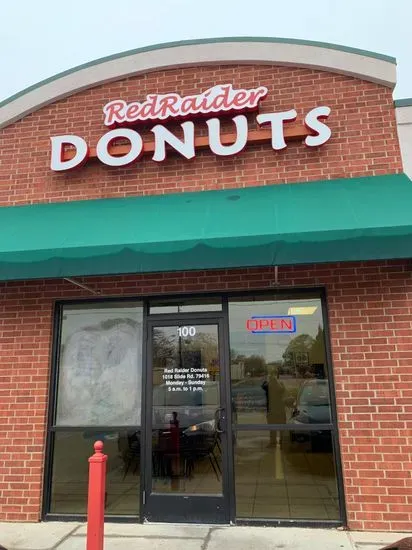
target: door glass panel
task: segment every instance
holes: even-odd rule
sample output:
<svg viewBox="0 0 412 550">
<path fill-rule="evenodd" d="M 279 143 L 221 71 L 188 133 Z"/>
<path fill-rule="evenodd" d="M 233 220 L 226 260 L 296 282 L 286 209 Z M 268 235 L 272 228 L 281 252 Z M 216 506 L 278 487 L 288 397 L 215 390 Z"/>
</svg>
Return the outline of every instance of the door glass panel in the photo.
<svg viewBox="0 0 412 550">
<path fill-rule="evenodd" d="M 229 302 L 229 321 L 231 356 L 231 384 L 232 398 L 237 410 L 237 423 L 242 424 L 298 424 L 302 423 L 327 424 L 331 422 L 329 393 L 321 302 L 319 298 L 291 299 L 272 299 L 257 297 L 253 299 L 247 298 Z"/>
<path fill-rule="evenodd" d="M 152 428 L 152 490 L 157 493 L 222 494 L 222 476 L 220 431 L 220 372 L 218 334 L 218 325 L 200 325 L 157 326 L 153 328 L 152 337 L 153 375 Z"/>
<path fill-rule="evenodd" d="M 331 520 L 338 520 L 340 516 L 336 473 L 331 434 L 329 430 L 312 432 L 262 430 L 260 431 L 237 431 L 235 454 L 235 473 L 236 511 L 237 517 L 250 518 Z"/>
</svg>

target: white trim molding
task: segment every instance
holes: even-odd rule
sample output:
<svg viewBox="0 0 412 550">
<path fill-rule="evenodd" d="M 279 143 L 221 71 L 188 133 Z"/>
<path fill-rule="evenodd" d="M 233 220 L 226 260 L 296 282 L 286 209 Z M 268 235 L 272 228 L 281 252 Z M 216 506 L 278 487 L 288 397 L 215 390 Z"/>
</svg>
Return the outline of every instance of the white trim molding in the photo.
<svg viewBox="0 0 412 550">
<path fill-rule="evenodd" d="M 396 64 L 393 58 L 359 50 L 315 42 L 271 38 L 224 38 L 171 43 L 134 50 L 105 58 L 80 66 L 50 78 L 19 93 L 0 103 L 0 129 L 45 106 L 83 90 L 139 74 L 168 69 L 203 65 L 246 64 L 262 64 L 311 68 L 351 76 L 392 88 L 396 82 Z"/>
<path fill-rule="evenodd" d="M 412 100 L 398 100 L 395 104 L 395 108 L 398 134 L 401 152 L 403 167 L 404 172 L 412 179 Z"/>
</svg>

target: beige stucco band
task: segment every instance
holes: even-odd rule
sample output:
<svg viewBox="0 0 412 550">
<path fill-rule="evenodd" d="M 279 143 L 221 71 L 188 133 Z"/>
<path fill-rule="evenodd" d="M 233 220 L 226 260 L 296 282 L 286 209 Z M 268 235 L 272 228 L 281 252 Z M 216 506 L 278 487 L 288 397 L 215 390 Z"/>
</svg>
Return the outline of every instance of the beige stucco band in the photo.
<svg viewBox="0 0 412 550">
<path fill-rule="evenodd" d="M 195 44 L 185 44 L 145 49 L 115 56 L 64 73 L 28 89 L 4 102 L 0 107 L 0 128 L 20 119 L 44 106 L 83 90 L 105 83 L 148 72 L 179 67 L 218 64 L 263 64 L 312 68 L 352 76 L 393 88 L 396 82 L 396 65 L 388 60 L 338 48 L 324 47 L 317 45 L 262 41 L 243 41 L 238 39 L 231 42 L 212 41 Z"/>
</svg>

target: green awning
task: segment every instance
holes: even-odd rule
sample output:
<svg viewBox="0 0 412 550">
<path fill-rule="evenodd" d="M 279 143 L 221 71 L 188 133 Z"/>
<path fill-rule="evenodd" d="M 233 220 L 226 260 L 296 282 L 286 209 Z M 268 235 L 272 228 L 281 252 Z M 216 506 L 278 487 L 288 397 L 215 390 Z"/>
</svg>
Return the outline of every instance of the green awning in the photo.
<svg viewBox="0 0 412 550">
<path fill-rule="evenodd" d="M 4 280 L 203 269 L 401 258 L 412 257 L 412 183 L 406 175 L 392 175 L 190 193 L 6 207 L 0 208 L 0 280 Z"/>
</svg>

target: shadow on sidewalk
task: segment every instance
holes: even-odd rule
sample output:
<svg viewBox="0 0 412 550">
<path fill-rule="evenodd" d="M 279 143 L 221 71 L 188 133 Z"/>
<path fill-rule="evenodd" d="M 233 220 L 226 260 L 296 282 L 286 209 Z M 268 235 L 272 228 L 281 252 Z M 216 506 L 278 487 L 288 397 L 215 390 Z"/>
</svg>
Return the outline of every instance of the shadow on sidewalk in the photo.
<svg viewBox="0 0 412 550">
<path fill-rule="evenodd" d="M 412 537 L 407 537 L 395 542 L 382 548 L 381 550 L 412 550 Z"/>
</svg>

